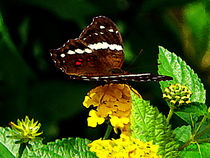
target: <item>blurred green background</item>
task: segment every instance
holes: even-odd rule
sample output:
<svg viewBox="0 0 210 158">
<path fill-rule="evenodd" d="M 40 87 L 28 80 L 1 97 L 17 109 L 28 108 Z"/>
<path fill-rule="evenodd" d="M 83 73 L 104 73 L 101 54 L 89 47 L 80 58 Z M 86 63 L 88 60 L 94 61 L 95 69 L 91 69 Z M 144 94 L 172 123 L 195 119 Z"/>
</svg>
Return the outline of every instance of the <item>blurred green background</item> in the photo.
<svg viewBox="0 0 210 158">
<path fill-rule="evenodd" d="M 89 90 L 96 86 L 96 83 L 92 82 L 71 81 L 59 70 L 55 68 L 48 51 L 50 49 L 59 47 L 70 38 L 76 38 L 85 27 L 91 23 L 93 17 L 100 15 L 104 15 L 112 19 L 117 25 L 123 37 L 125 50 L 125 62 L 123 68 L 129 67 L 129 72 L 141 73 L 146 72 L 157 73 L 157 66 L 158 44 L 175 53 L 188 63 L 198 74 L 207 90 L 207 102 L 209 102 L 210 69 L 209 22 L 209 5 L 207 8 L 207 1 L 178 0 L 174 1 L 164 0 L 138 0 L 134 1 L 122 0 L 44 0 L 0 0 L 0 121 L 0 126 L 7 126 L 10 121 L 14 121 L 18 118 L 22 118 L 26 115 L 33 117 L 41 122 L 44 133 L 45 141 L 54 140 L 55 138 L 70 137 L 79 137 L 93 139 L 103 136 L 105 128 L 105 124 L 96 129 L 87 127 L 86 119 L 89 111 L 82 106 L 83 99 Z M 168 114 L 168 108 L 161 95 L 159 83 L 129 83 L 140 92 L 144 99 L 150 100 L 152 104 L 158 107 L 163 114 Z M 133 65 L 129 66 L 139 52 L 143 48 L 143 52 Z M 178 123 L 185 123 L 180 120 L 174 123 L 172 119 L 173 127 Z M 174 116 L 174 120 L 179 119 Z"/>
</svg>

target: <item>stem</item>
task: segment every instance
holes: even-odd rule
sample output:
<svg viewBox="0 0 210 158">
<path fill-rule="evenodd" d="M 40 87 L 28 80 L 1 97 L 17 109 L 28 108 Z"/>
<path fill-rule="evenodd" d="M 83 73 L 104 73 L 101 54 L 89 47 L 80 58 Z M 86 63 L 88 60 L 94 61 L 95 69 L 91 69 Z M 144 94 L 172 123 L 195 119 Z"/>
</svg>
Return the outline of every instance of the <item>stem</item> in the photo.
<svg viewBox="0 0 210 158">
<path fill-rule="evenodd" d="M 169 124 L 169 122 L 173 114 L 173 109 L 170 108 L 169 114 L 168 115 L 166 120 Z"/>
<path fill-rule="evenodd" d="M 200 143 L 206 142 L 210 141 L 210 138 L 206 138 L 204 139 L 198 139 L 197 142 Z"/>
<path fill-rule="evenodd" d="M 199 125 L 197 129 L 196 130 L 195 135 L 196 135 L 203 123 L 206 119 L 206 118 L 205 114 Z"/>
<path fill-rule="evenodd" d="M 210 128 L 209 124 L 206 128 L 197 135 L 195 136 L 196 140 L 198 138 Z"/>
<path fill-rule="evenodd" d="M 192 136 L 195 132 L 195 127 L 193 119 L 191 114 L 190 112 L 190 116 L 192 124 L 192 131 L 191 129 Z"/>
<path fill-rule="evenodd" d="M 17 154 L 16 158 L 21 158 L 24 150 L 26 147 L 26 143 L 21 143 Z"/>
<path fill-rule="evenodd" d="M 104 140 L 108 138 L 111 132 L 112 128 L 112 127 L 109 123 L 105 134 L 103 138 Z"/>
<path fill-rule="evenodd" d="M 179 148 L 179 151 L 183 150 L 184 148 L 188 146 L 191 142 L 191 139 L 189 139 L 184 145 Z"/>
<path fill-rule="evenodd" d="M 202 158 L 200 147 L 200 146 L 196 141 L 196 145 L 197 144 L 200 156 L 200 158 Z"/>
</svg>

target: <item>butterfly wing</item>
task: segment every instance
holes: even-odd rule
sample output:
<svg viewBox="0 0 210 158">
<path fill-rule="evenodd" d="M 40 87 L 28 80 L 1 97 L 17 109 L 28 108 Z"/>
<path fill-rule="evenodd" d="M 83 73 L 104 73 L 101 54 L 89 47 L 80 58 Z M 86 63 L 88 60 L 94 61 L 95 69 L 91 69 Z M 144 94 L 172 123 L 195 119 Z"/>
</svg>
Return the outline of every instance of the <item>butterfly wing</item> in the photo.
<svg viewBox="0 0 210 158">
<path fill-rule="evenodd" d="M 70 79 L 76 79 L 90 81 L 120 82 L 121 81 L 136 81 L 140 82 L 149 81 L 158 81 L 171 80 L 172 78 L 167 76 L 148 74 L 150 73 L 136 74 L 130 74 L 121 70 L 122 65 L 124 61 L 124 55 L 122 38 L 117 27 L 114 22 L 108 18 L 103 16 L 99 16 L 94 18 L 91 24 L 85 28 L 78 38 L 68 40 L 61 48 L 55 49 L 50 50 L 52 58 L 56 66 L 69 75 Z"/>
<path fill-rule="evenodd" d="M 79 39 L 85 43 L 90 45 L 102 42 L 106 42 L 113 45 L 113 44 L 118 45 L 118 46 L 123 48 L 123 43 L 121 35 L 115 23 L 110 19 L 104 16 L 99 16 L 94 18 L 91 24 L 85 29 L 84 29 L 82 33 L 80 34 Z M 122 51 L 121 53 L 124 60 L 124 55 Z"/>
<path fill-rule="evenodd" d="M 105 76 L 106 75 L 98 76 L 71 76 L 70 80 L 71 79 L 75 79 L 87 81 L 97 81 L 102 82 L 100 81 L 111 82 L 123 82 L 127 81 L 142 82 L 154 81 L 158 82 L 161 81 L 172 80 L 173 78 L 168 76 L 152 74 L 148 73 L 142 73 L 140 74 L 120 74 Z"/>
<path fill-rule="evenodd" d="M 116 25 L 109 18 L 102 16 L 98 17 L 95 17 L 90 25 L 86 27 L 77 39 L 71 39 L 66 42 L 61 48 L 55 49 L 50 50 L 53 60 L 56 64 L 55 65 L 67 74 L 70 75 L 82 76 L 83 75 L 90 76 L 107 75 L 112 74 L 112 69 L 121 69 L 122 65 L 124 61 L 124 54 L 123 49 L 122 38 L 118 30 Z"/>
<path fill-rule="evenodd" d="M 57 49 L 54 49 L 50 50 L 52 58 L 55 63 L 55 66 L 60 69 L 64 72 L 69 75 L 89 75 L 93 74 L 98 71 L 99 71 L 99 67 L 96 65 L 101 65 L 100 61 L 97 56 L 93 51 L 93 50 L 88 47 L 84 44 L 78 39 L 70 39 L 61 47 Z"/>
</svg>

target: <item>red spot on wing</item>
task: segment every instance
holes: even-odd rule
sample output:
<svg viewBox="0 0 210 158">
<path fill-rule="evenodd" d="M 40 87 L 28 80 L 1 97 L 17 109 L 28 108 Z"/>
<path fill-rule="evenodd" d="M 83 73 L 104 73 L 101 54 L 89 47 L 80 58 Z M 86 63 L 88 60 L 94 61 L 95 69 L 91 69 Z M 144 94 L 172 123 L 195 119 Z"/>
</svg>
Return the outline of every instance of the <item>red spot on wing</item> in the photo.
<svg viewBox="0 0 210 158">
<path fill-rule="evenodd" d="M 74 64 L 77 66 L 80 66 L 81 64 L 82 63 L 78 61 Z"/>
</svg>

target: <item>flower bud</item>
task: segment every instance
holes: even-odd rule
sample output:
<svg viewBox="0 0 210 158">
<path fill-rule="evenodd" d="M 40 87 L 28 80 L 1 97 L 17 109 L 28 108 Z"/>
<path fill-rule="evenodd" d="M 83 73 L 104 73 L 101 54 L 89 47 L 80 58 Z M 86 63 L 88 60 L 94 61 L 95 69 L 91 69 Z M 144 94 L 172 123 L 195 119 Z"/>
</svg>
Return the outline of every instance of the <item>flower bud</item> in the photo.
<svg viewBox="0 0 210 158">
<path fill-rule="evenodd" d="M 190 98 L 192 94 L 192 92 L 188 89 L 189 88 L 178 83 L 176 84 L 171 84 L 169 87 L 165 88 L 163 95 L 163 98 L 167 100 L 173 108 L 178 107 L 184 104 L 188 104 L 191 103 Z"/>
</svg>

